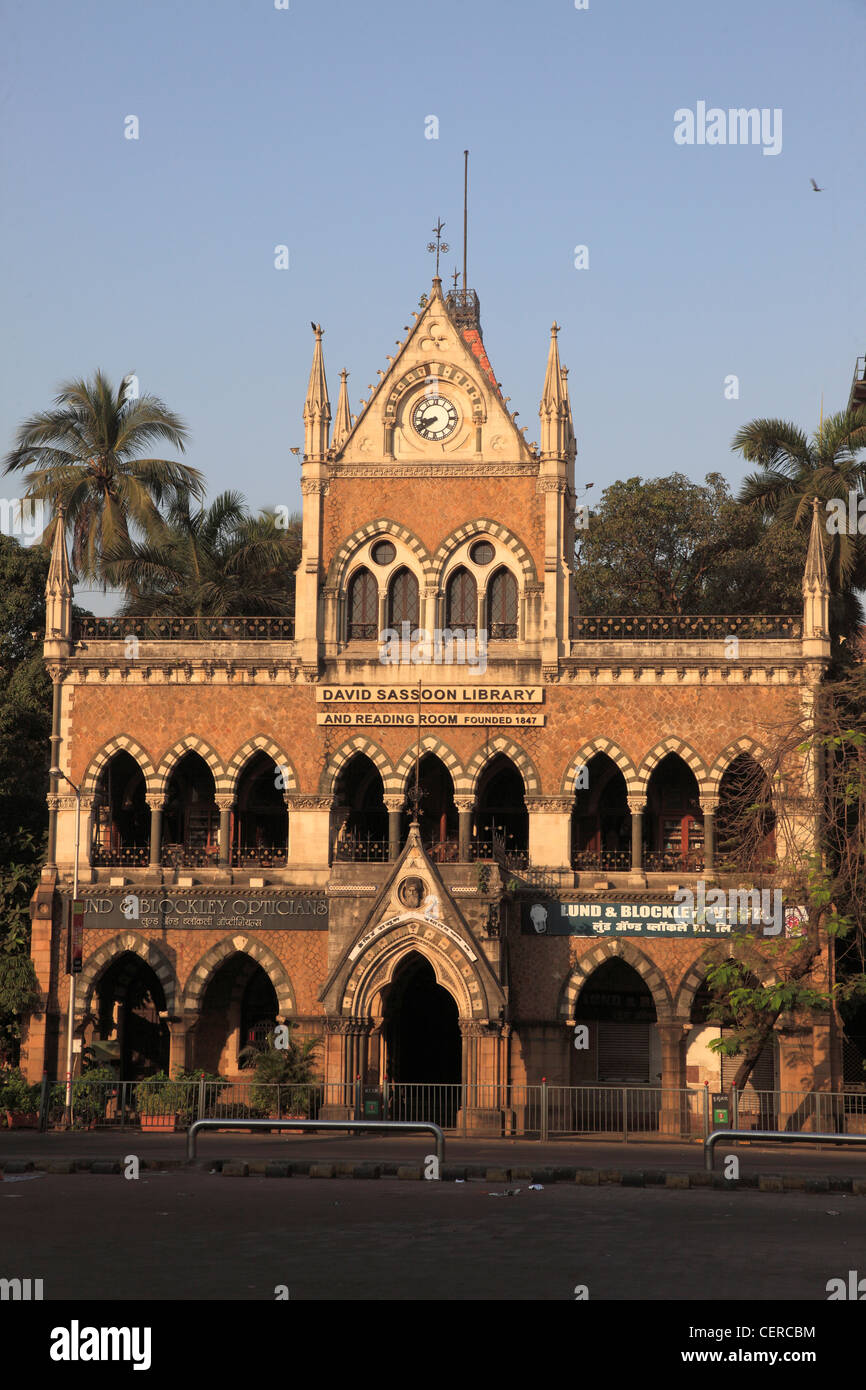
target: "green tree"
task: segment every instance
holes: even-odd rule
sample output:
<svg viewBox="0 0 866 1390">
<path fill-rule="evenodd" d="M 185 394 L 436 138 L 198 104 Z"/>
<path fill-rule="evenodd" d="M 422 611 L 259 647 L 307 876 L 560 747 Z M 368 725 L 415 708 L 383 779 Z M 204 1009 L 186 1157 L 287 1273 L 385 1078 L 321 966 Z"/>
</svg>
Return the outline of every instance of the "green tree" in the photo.
<svg viewBox="0 0 866 1390">
<path fill-rule="evenodd" d="M 850 491 L 860 496 L 866 492 L 866 406 L 852 412 L 841 412 L 826 418 L 810 440 L 795 424 L 777 419 L 754 419 L 740 428 L 732 441 L 732 448 L 760 467 L 744 479 L 738 498 L 766 520 L 807 535 L 811 522 L 813 497 L 818 497 L 824 503 L 835 499 L 847 504 Z M 866 579 L 866 549 L 861 535 L 829 530 L 828 570 L 831 586 L 837 595 L 865 585 Z"/>
<path fill-rule="evenodd" d="M 590 614 L 799 612 L 807 540 L 797 535 L 774 531 L 758 516 L 737 504 L 721 474 L 709 474 L 702 486 L 676 473 L 656 480 L 635 477 L 612 484 L 602 494 L 599 507 L 588 516 L 588 527 L 578 530 L 575 559 L 575 585 L 579 612 Z"/>
<path fill-rule="evenodd" d="M 34 415 L 19 427 L 14 446 L 3 461 L 5 473 L 25 470 L 26 498 L 49 502 L 55 514 L 63 508 L 72 539 L 71 564 L 79 575 L 104 584 L 103 553 L 129 537 L 131 529 L 150 537 L 160 524 L 160 507 L 182 497 L 204 495 L 200 472 L 179 462 L 144 455 L 155 442 L 166 441 L 182 452 L 188 433 L 182 420 L 154 395 L 131 396 L 128 377 L 116 388 L 99 369 L 91 382 L 83 379 L 63 383 L 51 409 Z"/>
<path fill-rule="evenodd" d="M 274 511 L 252 516 L 239 493 L 225 491 L 209 505 L 191 512 L 187 498 L 180 498 L 171 506 L 167 519 L 153 539 L 139 544 L 129 541 L 115 547 L 106 558 L 106 574 L 127 593 L 123 616 L 169 616 L 292 615 L 294 611 L 294 572 L 300 556 L 300 518 L 290 517 L 288 526 L 282 528 Z"/>
</svg>

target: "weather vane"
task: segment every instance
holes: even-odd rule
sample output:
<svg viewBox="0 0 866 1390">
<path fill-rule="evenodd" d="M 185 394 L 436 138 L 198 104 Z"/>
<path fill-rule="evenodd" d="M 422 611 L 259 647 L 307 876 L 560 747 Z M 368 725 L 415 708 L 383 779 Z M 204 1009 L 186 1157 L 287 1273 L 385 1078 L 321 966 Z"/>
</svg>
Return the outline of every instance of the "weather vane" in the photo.
<svg viewBox="0 0 866 1390">
<path fill-rule="evenodd" d="M 427 246 L 427 251 L 436 253 L 436 278 L 439 279 L 439 262 L 440 252 L 447 253 L 450 249 L 447 243 L 441 240 L 441 234 L 445 224 L 439 219 L 435 228 L 433 229 L 436 237 L 436 242 L 430 241 Z"/>
<path fill-rule="evenodd" d="M 459 270 L 455 268 L 452 277 L 454 283 L 453 286 L 453 290 L 456 296 L 457 288 L 457 284 L 459 277 Z"/>
</svg>

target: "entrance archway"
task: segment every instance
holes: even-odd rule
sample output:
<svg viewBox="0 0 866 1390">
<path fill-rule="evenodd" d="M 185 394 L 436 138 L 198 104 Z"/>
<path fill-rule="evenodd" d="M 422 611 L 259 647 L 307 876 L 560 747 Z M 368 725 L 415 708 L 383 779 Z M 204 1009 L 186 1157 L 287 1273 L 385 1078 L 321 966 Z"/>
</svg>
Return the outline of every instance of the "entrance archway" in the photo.
<svg viewBox="0 0 866 1390">
<path fill-rule="evenodd" d="M 461 1080 L 462 1049 L 457 1005 L 451 994 L 437 982 L 432 966 L 421 954 L 412 951 L 400 965 L 388 990 L 383 1022 L 389 1079 L 397 1083 L 414 1083 L 426 1085 L 459 1085 Z"/>
<path fill-rule="evenodd" d="M 261 965 L 243 952 L 237 952 L 227 957 L 208 982 L 201 999 L 200 1018 L 195 1035 L 195 1068 L 216 1074 L 229 1075 L 240 1073 L 244 1059 L 240 1055 L 247 1046 L 261 1046 L 273 1031 L 279 1007 L 273 984 Z"/>
<path fill-rule="evenodd" d="M 90 1042 L 113 1043 L 119 1079 L 137 1080 L 168 1069 L 170 1038 L 164 1016 L 166 1009 L 165 993 L 156 973 L 148 963 L 132 952 L 124 952 L 105 971 L 96 985 L 96 1030 Z"/>
</svg>

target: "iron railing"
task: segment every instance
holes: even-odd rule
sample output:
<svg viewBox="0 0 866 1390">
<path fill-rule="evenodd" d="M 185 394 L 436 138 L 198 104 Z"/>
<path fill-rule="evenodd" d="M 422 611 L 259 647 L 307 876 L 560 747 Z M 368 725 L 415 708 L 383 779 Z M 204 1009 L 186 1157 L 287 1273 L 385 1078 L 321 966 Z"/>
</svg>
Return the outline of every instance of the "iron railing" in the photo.
<svg viewBox="0 0 866 1390">
<path fill-rule="evenodd" d="M 157 641 L 176 640 L 293 640 L 295 617 L 279 616 L 246 617 L 240 616 L 204 617 L 191 616 L 165 617 L 88 617 L 78 618 L 73 629 L 75 637 L 84 640 L 125 640 L 131 637 Z"/>
<path fill-rule="evenodd" d="M 231 852 L 231 863 L 233 867 L 243 868 L 248 867 L 259 867 L 264 868 L 285 867 L 287 855 L 287 845 L 264 847 L 234 847 Z"/>
<path fill-rule="evenodd" d="M 704 856 L 702 851 L 683 854 L 679 854 L 662 851 L 651 851 L 645 850 L 643 856 L 643 868 L 650 872 L 672 872 L 695 873 L 703 871 L 704 867 Z"/>
<path fill-rule="evenodd" d="M 197 1080 L 90 1081 L 86 1073 L 73 1083 L 73 1125 L 79 1128 L 185 1129 L 196 1119 L 304 1119 L 315 1125 L 316 1119 L 367 1118 L 436 1123 L 446 1130 L 484 1137 L 638 1139 L 676 1140 L 706 1138 L 712 1129 L 708 1087 L 667 1088 L 636 1083 L 586 1085 L 447 1083 L 393 1083 L 362 1087 L 360 1080 L 302 1085 L 258 1084 L 255 1079 Z M 863 1090 L 830 1092 L 756 1091 L 750 1088 L 728 1090 L 731 1129 L 792 1134 L 866 1134 L 866 1094 Z M 49 1085 L 44 1124 L 61 1126 L 65 1112 L 65 1084 Z"/>
<path fill-rule="evenodd" d="M 336 842 L 334 849 L 334 860 L 340 862 L 386 862 L 389 858 L 389 840 L 374 839 L 369 836 L 350 836 Z"/>
<path fill-rule="evenodd" d="M 160 858 L 160 865 L 164 867 L 217 867 L 219 862 L 219 846 L 194 846 L 183 844 L 164 843 L 161 849 Z"/>
<path fill-rule="evenodd" d="M 631 850 L 601 850 L 599 851 L 577 851 L 572 856 L 572 868 L 579 870 L 600 869 L 615 871 L 623 871 L 631 868 Z"/>
<path fill-rule="evenodd" d="M 666 614 L 662 615 L 625 615 L 621 616 L 599 615 L 579 616 L 572 619 L 570 635 L 573 640 L 723 640 L 732 636 L 747 638 L 799 638 L 802 630 L 802 619 L 794 615 L 699 615 Z"/>
<path fill-rule="evenodd" d="M 128 846 L 111 849 L 98 845 L 93 845 L 91 852 L 91 866 L 96 867 L 114 867 L 118 866 L 145 867 L 149 864 L 149 846 Z"/>
</svg>

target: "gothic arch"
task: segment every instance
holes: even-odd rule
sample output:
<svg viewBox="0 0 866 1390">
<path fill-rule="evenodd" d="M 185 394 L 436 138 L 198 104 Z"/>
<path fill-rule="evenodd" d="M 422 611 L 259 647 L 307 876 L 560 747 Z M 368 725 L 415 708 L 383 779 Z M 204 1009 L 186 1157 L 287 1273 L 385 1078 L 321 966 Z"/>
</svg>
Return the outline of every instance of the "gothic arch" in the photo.
<svg viewBox="0 0 866 1390">
<path fill-rule="evenodd" d="M 656 744 L 644 757 L 637 774 L 634 795 L 645 795 L 650 777 L 656 766 L 670 753 L 677 754 L 690 768 L 695 775 L 701 797 L 705 794 L 706 784 L 708 774 L 704 761 L 687 742 L 675 736 L 671 736 Z"/>
<path fill-rule="evenodd" d="M 358 735 L 345 742 L 330 755 L 321 775 L 319 785 L 319 796 L 334 795 L 338 774 L 346 763 L 357 753 L 365 754 L 378 768 L 386 791 L 394 781 L 394 769 L 385 752 L 372 740 L 362 735 Z"/>
<path fill-rule="evenodd" d="M 163 953 L 158 944 L 133 931 L 125 931 L 99 946 L 84 964 L 78 986 L 79 1010 L 88 1013 L 94 988 L 105 971 L 114 961 L 127 952 L 135 953 L 154 970 L 164 991 L 167 1011 L 171 1016 L 178 1012 L 180 989 L 175 971 L 167 956 Z"/>
<path fill-rule="evenodd" d="M 489 989 L 478 955 L 474 960 L 455 942 L 453 934 L 445 935 L 438 926 L 420 919 L 415 923 L 394 928 L 369 946 L 354 963 L 348 960 L 336 981 L 334 991 L 338 1012 L 345 1017 L 369 1017 L 374 1013 L 376 995 L 392 980 L 397 968 L 407 954 L 416 953 L 424 957 L 432 967 L 438 983 L 449 992 L 456 1001 L 460 1018 L 466 1020 L 496 1017 L 505 1000 L 498 995 L 495 979 Z"/>
<path fill-rule="evenodd" d="M 631 760 L 618 745 L 603 737 L 597 737 L 583 745 L 570 761 L 563 776 L 560 791 L 561 796 L 571 796 L 575 789 L 575 781 L 579 768 L 584 765 L 588 765 L 592 758 L 598 754 L 605 754 L 619 768 L 625 779 L 629 796 L 638 781 L 638 774 Z"/>
<path fill-rule="evenodd" d="M 459 784 L 455 783 L 455 794 L 476 795 L 479 778 L 484 769 L 497 753 L 502 753 L 510 759 L 521 773 L 524 784 L 524 793 L 526 797 L 541 795 L 541 781 L 532 759 L 522 748 L 503 735 L 499 735 L 487 742 L 484 747 L 478 750 L 466 767 Z"/>
<path fill-rule="evenodd" d="M 118 751 L 125 751 L 135 760 L 144 775 L 148 793 L 153 790 L 157 775 L 156 771 L 149 757 L 139 743 L 124 733 L 113 738 L 107 743 L 92 757 L 82 782 L 82 795 L 91 796 L 95 795 L 99 777 L 106 764 Z"/>
<path fill-rule="evenodd" d="M 742 754 L 750 755 L 765 771 L 766 750 L 752 738 L 744 736 L 727 745 L 716 758 L 707 776 L 706 791 L 708 796 L 718 797 L 722 778 L 733 761 Z"/>
<path fill-rule="evenodd" d="M 420 746 L 421 754 L 430 753 L 435 754 L 447 768 L 453 780 L 456 794 L 459 781 L 463 776 L 463 767 L 455 753 L 434 734 L 427 734 L 421 740 Z M 415 760 L 415 747 L 412 746 L 405 751 L 393 773 L 393 785 L 385 785 L 385 794 L 400 794 L 408 790 Z"/>
<path fill-rule="evenodd" d="M 687 1020 L 690 1016 L 695 995 L 705 981 L 709 966 L 722 959 L 726 958 L 730 953 L 728 946 L 717 943 L 705 950 L 686 970 L 675 996 L 675 1013 L 677 1018 Z M 778 983 L 779 978 L 777 973 L 767 961 L 756 951 L 748 949 L 743 952 L 743 963 L 762 985 Z"/>
<path fill-rule="evenodd" d="M 239 778 L 246 764 L 255 753 L 260 751 L 271 757 L 276 765 L 283 769 L 286 784 L 284 790 L 288 792 L 295 792 L 299 790 L 299 784 L 296 772 L 292 763 L 283 749 L 267 736 L 260 734 L 248 740 L 237 750 L 226 770 L 225 777 L 228 791 L 234 796 Z"/>
<path fill-rule="evenodd" d="M 465 541 L 485 534 L 497 539 L 504 544 L 520 568 L 523 584 L 534 583 L 537 578 L 535 564 L 529 551 L 516 534 L 501 524 L 488 519 L 478 519 L 464 524 L 453 531 L 439 546 L 432 558 L 432 578 L 438 587 L 441 583 L 444 570 L 454 551 Z"/>
<path fill-rule="evenodd" d="M 283 1015 L 291 1014 L 295 1007 L 295 992 L 285 967 L 268 947 L 252 936 L 240 931 L 211 947 L 193 968 L 187 981 L 184 993 L 184 1009 L 195 1013 L 199 1013 L 204 992 L 212 977 L 227 958 L 238 953 L 247 955 L 261 967 L 269 977 L 277 996 L 279 1012 Z"/>
<path fill-rule="evenodd" d="M 573 1021 L 578 997 L 585 983 L 600 965 L 614 957 L 619 957 L 632 967 L 642 978 L 653 997 L 658 1022 L 669 1020 L 674 1015 L 671 996 L 661 970 L 630 941 L 598 941 L 576 964 L 561 987 L 556 1014 L 561 1022 Z"/>
<path fill-rule="evenodd" d="M 419 539 L 407 528 L 392 520 L 381 518 L 358 529 L 346 539 L 334 555 L 329 565 L 326 583 L 326 587 L 344 588 L 348 569 L 361 547 L 375 539 L 389 537 L 401 540 L 413 555 L 418 565 L 419 577 L 426 586 L 432 579 L 431 561 L 427 550 Z"/>
<path fill-rule="evenodd" d="M 197 752 L 209 766 L 214 778 L 215 794 L 224 794 L 231 789 L 227 783 L 226 773 L 218 756 L 209 744 L 194 735 L 187 735 L 178 741 L 163 756 L 155 779 L 156 783 L 155 790 L 157 794 L 165 795 L 170 775 L 173 769 L 186 753 L 190 751 Z"/>
</svg>

